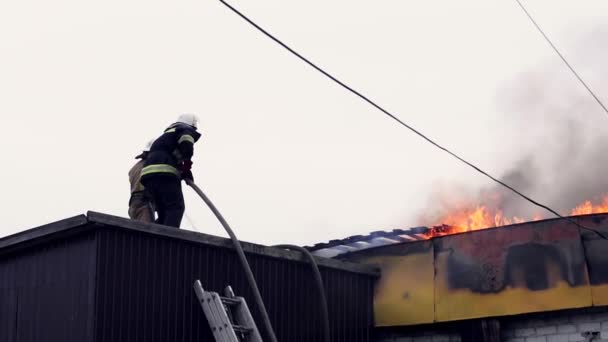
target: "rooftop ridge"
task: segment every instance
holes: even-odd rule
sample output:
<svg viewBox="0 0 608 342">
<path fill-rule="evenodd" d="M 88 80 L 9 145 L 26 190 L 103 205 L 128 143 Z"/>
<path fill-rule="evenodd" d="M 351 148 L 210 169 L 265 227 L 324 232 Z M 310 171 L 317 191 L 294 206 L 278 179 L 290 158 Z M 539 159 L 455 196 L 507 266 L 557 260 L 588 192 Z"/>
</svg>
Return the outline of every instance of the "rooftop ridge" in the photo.
<svg viewBox="0 0 608 342">
<path fill-rule="evenodd" d="M 533 221 L 529 221 L 495 227 L 489 227 L 465 231 L 452 231 L 456 227 L 451 225 L 443 224 L 430 227 L 424 226 L 413 227 L 408 229 L 379 230 L 371 232 L 366 235 L 355 235 L 342 239 L 333 239 L 327 242 L 318 243 L 311 246 L 304 246 L 315 255 L 328 258 L 332 258 L 342 254 L 360 251 L 371 248 L 393 244 L 410 242 L 426 240 L 448 235 L 470 233 L 477 231 L 527 224 L 531 222 L 543 222 L 559 220 L 563 220 L 563 218 L 556 217 Z M 578 218 L 588 216 L 606 215 L 608 213 L 592 213 L 587 214 L 567 216 L 570 218 Z"/>
</svg>

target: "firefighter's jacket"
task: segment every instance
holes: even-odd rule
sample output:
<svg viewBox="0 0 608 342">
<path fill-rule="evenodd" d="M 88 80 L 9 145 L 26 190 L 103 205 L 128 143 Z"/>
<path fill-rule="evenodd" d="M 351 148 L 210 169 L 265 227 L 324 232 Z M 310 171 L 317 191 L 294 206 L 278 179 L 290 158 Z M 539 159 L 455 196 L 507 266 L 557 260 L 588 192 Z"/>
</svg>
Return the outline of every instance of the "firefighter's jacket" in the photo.
<svg viewBox="0 0 608 342">
<path fill-rule="evenodd" d="M 141 174 L 142 181 L 143 180 L 153 175 L 172 175 L 179 177 L 178 165 L 183 161 L 190 161 L 193 154 L 195 141 L 196 143 L 201 135 L 194 127 L 181 123 L 174 123 L 166 129 L 162 135 L 154 141 L 146 159 Z"/>
</svg>

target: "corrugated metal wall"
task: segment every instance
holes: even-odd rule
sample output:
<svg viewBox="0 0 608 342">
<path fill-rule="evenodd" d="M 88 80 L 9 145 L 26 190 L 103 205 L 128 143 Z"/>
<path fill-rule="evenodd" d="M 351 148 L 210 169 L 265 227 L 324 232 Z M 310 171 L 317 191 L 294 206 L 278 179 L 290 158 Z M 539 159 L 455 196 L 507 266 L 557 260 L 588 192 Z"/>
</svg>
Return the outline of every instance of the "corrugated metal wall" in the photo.
<svg viewBox="0 0 608 342">
<path fill-rule="evenodd" d="M 104 229 L 98 231 L 98 242 L 97 341 L 160 342 L 194 342 L 213 341 L 205 318 L 192 290 L 192 284 L 195 279 L 200 279 L 206 289 L 220 292 L 229 283 L 238 295 L 244 296 L 250 305 L 259 328 L 263 328 L 246 281 L 235 253 L 228 249 L 130 231 Z M 248 257 L 279 340 L 292 342 L 319 341 L 321 324 L 312 274 L 309 265 L 265 256 L 248 254 Z M 327 268 L 321 268 L 325 283 L 329 303 L 333 341 L 338 342 L 370 341 L 372 323 L 373 277 Z"/>
<path fill-rule="evenodd" d="M 70 237 L 58 242 L 50 242 L 12 253 L 14 254 L 0 256 L 0 342 L 29 342 L 48 341 L 75 342 L 92 341 L 93 334 L 95 255 L 96 257 L 96 244 L 94 232 Z"/>
</svg>

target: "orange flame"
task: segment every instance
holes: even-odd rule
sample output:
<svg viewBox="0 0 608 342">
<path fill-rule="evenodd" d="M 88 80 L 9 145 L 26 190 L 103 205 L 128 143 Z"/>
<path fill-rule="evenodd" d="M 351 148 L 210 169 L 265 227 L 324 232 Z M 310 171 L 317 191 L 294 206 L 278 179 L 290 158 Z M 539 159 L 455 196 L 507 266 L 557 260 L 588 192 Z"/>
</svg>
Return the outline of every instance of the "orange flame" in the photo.
<svg viewBox="0 0 608 342">
<path fill-rule="evenodd" d="M 589 200 L 587 200 L 577 206 L 573 209 L 571 211 L 570 215 L 579 215 L 599 213 L 603 213 L 608 212 L 608 195 L 604 195 L 604 196 L 600 204 L 595 205 Z"/>
<path fill-rule="evenodd" d="M 532 218 L 527 220 L 518 216 L 510 217 L 505 216 L 501 209 L 493 208 L 483 205 L 472 205 L 468 207 L 450 212 L 442 216 L 438 221 L 441 224 L 435 226 L 428 235 L 428 237 L 446 235 L 470 231 L 502 226 L 530 221 L 536 221 L 546 218 L 539 214 L 535 214 Z M 584 201 L 565 215 L 579 215 L 601 213 L 608 213 L 608 193 L 602 197 L 600 202 L 595 204 L 590 200 Z"/>
<path fill-rule="evenodd" d="M 480 205 L 472 208 L 468 208 L 449 213 L 440 218 L 439 222 L 451 226 L 448 232 L 438 234 L 441 235 L 446 235 L 445 233 L 453 234 L 456 233 L 482 229 L 507 225 L 525 222 L 524 218 L 516 217 L 508 217 L 503 214 L 502 210 L 498 209 L 491 209 L 485 206 Z"/>
</svg>

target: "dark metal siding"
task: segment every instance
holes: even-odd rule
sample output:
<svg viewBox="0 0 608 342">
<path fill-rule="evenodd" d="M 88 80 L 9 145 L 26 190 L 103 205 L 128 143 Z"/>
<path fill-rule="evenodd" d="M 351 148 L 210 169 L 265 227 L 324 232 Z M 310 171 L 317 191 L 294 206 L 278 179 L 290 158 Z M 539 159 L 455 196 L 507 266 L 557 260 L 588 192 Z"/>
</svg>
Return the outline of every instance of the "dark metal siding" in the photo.
<svg viewBox="0 0 608 342">
<path fill-rule="evenodd" d="M 259 327 L 263 328 L 249 289 L 235 253 L 230 249 L 212 246 L 125 230 L 103 229 L 98 231 L 99 241 L 97 303 L 97 342 L 156 342 L 194 342 L 213 341 L 205 318 L 192 289 L 192 282 L 199 278 L 206 289 L 221 292 L 226 285 L 231 285 L 237 294 L 245 297 L 252 310 Z M 293 342 L 316 341 L 321 339 L 317 300 L 313 279 L 309 265 L 302 263 L 259 255 L 247 254 L 279 340 Z M 372 309 L 373 277 L 371 276 L 322 267 L 321 271 L 325 281 L 329 304 L 333 337 L 332 341 L 341 342 L 370 341 L 372 323 Z"/>
<path fill-rule="evenodd" d="M 60 241 L 47 242 L 42 245 L 33 245 L 11 253 L 0 255 L 0 342 L 45 342 L 49 341 L 76 342 L 93 342 L 94 285 L 96 244 L 93 231 L 91 233 L 68 237 Z"/>
</svg>

